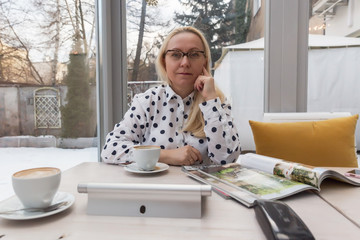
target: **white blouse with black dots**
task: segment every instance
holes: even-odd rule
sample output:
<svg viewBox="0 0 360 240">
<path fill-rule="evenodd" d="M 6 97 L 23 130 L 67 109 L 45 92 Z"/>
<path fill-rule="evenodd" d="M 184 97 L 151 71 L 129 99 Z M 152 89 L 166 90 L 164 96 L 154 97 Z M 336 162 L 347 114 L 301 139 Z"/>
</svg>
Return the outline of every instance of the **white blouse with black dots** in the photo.
<svg viewBox="0 0 360 240">
<path fill-rule="evenodd" d="M 171 87 L 167 85 L 161 85 L 161 86 L 150 88 L 146 92 L 135 95 L 131 106 L 120 123 L 116 124 L 114 128 L 106 137 L 106 142 L 103 148 L 101 155 L 104 162 L 114 164 L 131 161 L 129 152 L 134 145 L 157 145 L 164 149 L 174 149 L 189 145 L 199 150 L 202 156 L 203 164 L 224 164 L 236 161 L 240 153 L 240 145 L 238 133 L 232 121 L 231 112 L 231 106 L 226 103 L 221 103 L 219 98 L 203 102 L 200 106 L 205 122 L 205 126 L 204 131 L 207 138 L 199 138 L 194 136 L 189 132 L 182 131 L 187 121 L 191 105 L 193 102 L 193 93 L 183 99 L 173 91 Z"/>
</svg>

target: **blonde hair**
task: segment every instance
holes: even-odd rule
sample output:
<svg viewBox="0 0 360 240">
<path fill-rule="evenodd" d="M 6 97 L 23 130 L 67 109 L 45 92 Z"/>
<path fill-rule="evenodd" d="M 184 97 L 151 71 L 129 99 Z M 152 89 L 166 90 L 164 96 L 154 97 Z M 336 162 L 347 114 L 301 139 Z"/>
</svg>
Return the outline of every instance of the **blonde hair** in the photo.
<svg viewBox="0 0 360 240">
<path fill-rule="evenodd" d="M 197 35 L 201 40 L 204 46 L 205 56 L 207 61 L 206 66 L 206 70 L 210 73 L 211 54 L 209 45 L 206 39 L 201 31 L 195 28 L 190 26 L 175 28 L 165 39 L 161 47 L 155 63 L 156 69 L 158 75 L 160 80 L 165 82 L 171 86 L 172 84 L 171 80 L 168 78 L 165 66 L 165 53 L 167 50 L 168 43 L 172 37 L 180 33 L 188 32 Z M 195 137 L 203 138 L 206 136 L 204 130 L 205 122 L 201 111 L 199 105 L 200 104 L 205 101 L 201 94 L 196 90 L 194 96 L 194 101 L 191 107 L 189 117 L 187 124 L 182 131 L 187 131 L 192 133 Z M 215 86 L 217 96 L 220 98 L 221 102 L 225 101 L 224 100 L 224 94 Z"/>
</svg>

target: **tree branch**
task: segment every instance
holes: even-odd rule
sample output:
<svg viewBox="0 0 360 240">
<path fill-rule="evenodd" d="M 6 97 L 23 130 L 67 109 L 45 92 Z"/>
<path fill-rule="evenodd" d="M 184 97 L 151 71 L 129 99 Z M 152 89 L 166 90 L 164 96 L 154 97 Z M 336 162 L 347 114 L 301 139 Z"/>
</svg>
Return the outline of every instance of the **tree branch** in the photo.
<svg viewBox="0 0 360 240">
<path fill-rule="evenodd" d="M 27 47 L 24 43 L 20 38 L 11 24 L 8 18 L 5 15 L 6 22 L 7 20 L 8 25 L 16 38 L 24 49 L 25 49 L 26 53 L 26 59 L 28 62 L 32 71 L 30 71 L 35 80 L 36 81 L 41 84 L 45 84 L 44 83 L 42 79 L 42 78 L 37 70 L 33 64 L 29 57 L 29 51 Z M 35 72 L 36 76 L 33 75 L 33 71 Z"/>
</svg>

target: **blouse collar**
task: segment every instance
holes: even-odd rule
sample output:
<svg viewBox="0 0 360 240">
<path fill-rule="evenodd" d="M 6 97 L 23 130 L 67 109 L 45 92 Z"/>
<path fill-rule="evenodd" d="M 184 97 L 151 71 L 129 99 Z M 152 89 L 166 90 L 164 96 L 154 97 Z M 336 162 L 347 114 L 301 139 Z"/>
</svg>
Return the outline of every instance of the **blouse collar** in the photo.
<svg viewBox="0 0 360 240">
<path fill-rule="evenodd" d="M 166 97 L 167 101 L 169 101 L 173 99 L 181 99 L 181 98 L 178 94 L 177 95 L 174 91 L 171 87 L 172 86 L 166 85 L 165 88 L 166 93 Z M 184 102 L 188 102 L 189 100 L 190 104 L 193 100 L 194 95 L 195 91 L 191 92 L 188 96 L 181 100 Z"/>
</svg>

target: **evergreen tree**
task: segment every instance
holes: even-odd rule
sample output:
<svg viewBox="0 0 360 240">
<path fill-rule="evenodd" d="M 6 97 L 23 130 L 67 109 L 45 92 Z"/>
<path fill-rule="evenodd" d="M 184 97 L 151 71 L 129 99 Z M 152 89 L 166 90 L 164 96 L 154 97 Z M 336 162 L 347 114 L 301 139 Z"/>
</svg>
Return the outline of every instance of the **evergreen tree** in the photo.
<svg viewBox="0 0 360 240">
<path fill-rule="evenodd" d="M 233 1 L 203 0 L 179 0 L 181 4 L 185 5 L 191 9 L 191 14 L 181 13 L 176 13 L 175 16 L 174 21 L 184 26 L 194 26 L 203 32 L 211 48 L 212 61 L 215 62 L 220 58 L 222 51 L 222 47 L 230 45 L 235 43 L 235 15 Z"/>
<path fill-rule="evenodd" d="M 80 137 L 93 137 L 93 132 L 90 128 L 90 122 L 91 110 L 89 104 L 90 93 L 89 78 L 86 53 L 82 53 L 80 46 L 76 45 L 70 55 L 70 61 L 68 65 L 68 74 L 65 81 L 68 88 L 66 99 L 67 103 L 66 106 L 61 107 L 62 121 L 62 136 L 65 137 L 75 138 Z M 75 42 L 80 43 L 76 39 Z"/>
<path fill-rule="evenodd" d="M 247 34 L 248 34 L 251 21 L 251 8 L 249 7 L 250 3 L 250 0 L 236 0 L 235 3 L 235 10 L 236 14 L 235 23 L 235 44 L 243 43 L 246 42 Z"/>
<path fill-rule="evenodd" d="M 190 8 L 191 13 L 187 14 L 183 13 L 176 13 L 174 20 L 178 23 L 184 26 L 193 26 L 201 30 L 204 34 L 210 46 L 212 55 L 212 61 L 215 62 L 219 59 L 222 53 L 222 48 L 229 45 L 245 42 L 248 33 L 251 20 L 251 15 L 250 0 L 232 0 L 228 1 L 208 0 L 179 0 L 180 3 Z"/>
</svg>

